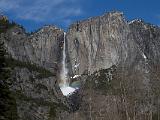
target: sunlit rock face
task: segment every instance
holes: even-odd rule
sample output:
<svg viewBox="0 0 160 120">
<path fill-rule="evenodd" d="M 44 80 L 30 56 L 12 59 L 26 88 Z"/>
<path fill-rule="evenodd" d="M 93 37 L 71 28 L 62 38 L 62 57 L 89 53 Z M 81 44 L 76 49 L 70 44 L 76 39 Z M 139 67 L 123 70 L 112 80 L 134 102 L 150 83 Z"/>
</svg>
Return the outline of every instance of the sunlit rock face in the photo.
<svg viewBox="0 0 160 120">
<path fill-rule="evenodd" d="M 25 62 L 30 62 L 46 68 L 52 70 L 50 71 L 55 71 L 56 65 L 58 62 L 60 57 L 60 53 L 59 44 L 60 39 L 63 39 L 63 30 L 60 29 L 54 26 L 45 26 L 42 28 L 31 34 L 27 34 L 24 29 L 19 26 L 15 26 L 14 28 L 8 30 L 5 34 L 5 35 L 2 34 L 0 39 L 6 39 L 4 42 L 8 53 L 15 59 Z"/>
<path fill-rule="evenodd" d="M 83 96 L 81 105 L 79 109 L 75 112 L 67 116 L 66 120 L 83 120 L 94 119 L 99 120 L 109 118 L 112 120 L 121 120 L 134 119 L 138 120 L 151 118 L 152 119 L 158 119 L 157 115 L 159 112 L 159 104 L 158 100 L 156 96 L 160 97 L 159 93 L 160 85 L 160 74 L 159 76 L 160 63 L 159 59 L 160 55 L 160 40 L 160 28 L 146 23 L 142 21 L 136 20 L 131 22 L 127 22 L 123 17 L 123 15 L 119 12 L 113 12 L 102 15 L 104 16 L 95 17 L 72 24 L 69 29 L 67 34 L 68 48 L 68 52 L 70 59 L 72 67 L 73 73 L 73 77 L 79 75 L 83 76 L 83 74 L 88 73 L 93 73 L 88 76 L 79 92 Z M 148 114 L 149 110 L 153 114 L 151 115 Z M 148 102 L 151 100 L 153 102 Z"/>
<path fill-rule="evenodd" d="M 101 69 L 105 69 L 110 67 L 113 65 L 118 65 L 119 63 L 128 61 L 132 62 L 136 56 L 136 52 L 138 51 L 132 37 L 131 31 L 128 24 L 123 17 L 123 14 L 119 12 L 110 12 L 112 13 L 107 13 L 102 16 L 92 18 L 75 23 L 71 25 L 67 33 L 67 37 L 70 61 L 72 66 L 73 73 L 78 75 L 83 73 L 88 70 L 90 74 L 97 70 Z"/>
</svg>

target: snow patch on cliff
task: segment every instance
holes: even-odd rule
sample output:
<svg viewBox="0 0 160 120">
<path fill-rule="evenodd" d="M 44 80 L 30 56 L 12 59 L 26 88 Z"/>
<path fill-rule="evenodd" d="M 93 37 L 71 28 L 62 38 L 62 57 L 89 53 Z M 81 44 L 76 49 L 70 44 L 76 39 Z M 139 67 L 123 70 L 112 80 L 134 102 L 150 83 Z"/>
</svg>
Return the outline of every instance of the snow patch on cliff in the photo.
<svg viewBox="0 0 160 120">
<path fill-rule="evenodd" d="M 79 67 L 80 63 L 78 64 L 77 64 L 73 67 L 75 68 Z"/>
<path fill-rule="evenodd" d="M 143 52 L 142 54 L 143 58 L 146 59 L 148 58 L 146 56 Z"/>
<path fill-rule="evenodd" d="M 77 78 L 81 76 L 82 75 L 75 75 L 72 77 L 71 78 L 75 79 L 73 78 Z"/>
</svg>

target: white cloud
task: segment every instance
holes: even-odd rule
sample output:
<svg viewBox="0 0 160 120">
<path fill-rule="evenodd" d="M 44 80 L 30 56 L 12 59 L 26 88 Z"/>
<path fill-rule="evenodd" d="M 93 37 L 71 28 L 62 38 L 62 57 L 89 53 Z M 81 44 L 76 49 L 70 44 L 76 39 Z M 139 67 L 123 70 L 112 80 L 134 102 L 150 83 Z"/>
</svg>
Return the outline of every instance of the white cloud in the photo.
<svg viewBox="0 0 160 120">
<path fill-rule="evenodd" d="M 19 8 L 19 0 L 0 0 L 0 10 L 3 11 L 16 10 L 14 9 Z"/>
<path fill-rule="evenodd" d="M 70 8 L 66 10 L 66 8 L 64 8 L 62 9 L 58 12 L 64 16 L 64 17 L 68 17 L 68 16 L 72 15 L 76 16 L 81 14 L 82 12 L 83 11 L 79 8 Z"/>
<path fill-rule="evenodd" d="M 15 16 L 15 18 L 18 18 L 27 20 L 40 21 L 45 21 L 43 22 L 50 20 L 48 21 L 54 22 L 58 20 L 60 21 L 64 21 L 64 19 L 67 19 L 69 22 L 69 17 L 72 16 L 77 16 L 81 14 L 82 14 L 82 10 L 78 3 L 79 3 L 79 0 L 0 0 L 0 10 L 1 10 L 5 12 L 12 12 Z"/>
</svg>

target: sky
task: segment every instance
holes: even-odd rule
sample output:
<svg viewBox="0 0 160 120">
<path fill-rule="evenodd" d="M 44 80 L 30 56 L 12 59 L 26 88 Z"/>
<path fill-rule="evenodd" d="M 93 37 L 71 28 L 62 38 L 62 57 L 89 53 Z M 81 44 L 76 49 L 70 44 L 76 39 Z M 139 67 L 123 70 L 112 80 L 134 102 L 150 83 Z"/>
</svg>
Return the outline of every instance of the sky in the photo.
<svg viewBox="0 0 160 120">
<path fill-rule="evenodd" d="M 7 16 L 10 20 L 14 21 L 21 25 L 23 25 L 27 32 L 35 31 L 45 25 L 56 25 L 56 26 L 66 30 L 72 22 L 77 22 L 75 21 L 86 19 L 90 17 L 98 16 L 102 15 L 106 12 L 117 10 L 123 12 L 125 17 L 128 21 L 139 18 L 139 19 L 143 19 L 145 21 L 159 26 L 160 24 L 160 0 L 0 0 L 0 13 Z"/>
</svg>

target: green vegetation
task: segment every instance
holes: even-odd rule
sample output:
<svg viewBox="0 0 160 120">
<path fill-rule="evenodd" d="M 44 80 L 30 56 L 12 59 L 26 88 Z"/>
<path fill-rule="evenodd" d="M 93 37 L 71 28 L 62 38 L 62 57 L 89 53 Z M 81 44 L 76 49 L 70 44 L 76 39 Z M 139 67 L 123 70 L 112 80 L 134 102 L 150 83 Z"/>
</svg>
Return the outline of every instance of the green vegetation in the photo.
<svg viewBox="0 0 160 120">
<path fill-rule="evenodd" d="M 20 91 L 15 93 L 11 92 L 9 89 L 9 85 L 10 85 L 12 81 L 10 77 L 11 69 L 12 71 L 15 67 L 26 68 L 31 72 L 35 71 L 39 74 L 35 77 L 40 78 L 46 78 L 52 76 L 54 76 L 54 74 L 44 68 L 38 66 L 34 64 L 32 64 L 28 62 L 22 62 L 18 60 L 15 60 L 11 58 L 6 58 L 7 54 L 4 48 L 4 47 L 3 43 L 0 43 L 0 98 L 1 96 L 0 103 L 0 119 L 5 120 L 17 120 L 18 116 L 17 115 L 17 110 L 16 99 L 22 99 L 26 101 L 31 101 L 39 105 L 45 105 L 49 106 L 54 103 L 50 103 L 43 100 L 39 100 L 31 98 L 29 98 L 20 93 Z M 42 88 L 47 89 L 45 86 L 39 85 L 36 87 Z M 35 78 L 30 77 L 33 83 Z M 52 110 L 51 108 L 52 112 L 53 112 L 53 107 Z"/>
<path fill-rule="evenodd" d="M 43 89 L 45 90 L 49 90 L 48 89 L 45 85 L 39 84 L 38 84 L 34 87 L 38 90 Z"/>
<path fill-rule="evenodd" d="M 7 58 L 6 61 L 7 63 L 12 69 L 16 67 L 25 68 L 26 68 L 32 72 L 33 71 L 35 71 L 39 73 L 36 77 L 36 78 L 41 79 L 42 78 L 46 78 L 51 76 L 55 76 L 55 74 L 51 72 L 50 71 L 45 69 L 45 68 L 35 65 L 37 64 L 32 64 L 28 62 L 24 62 L 10 58 Z"/>
<path fill-rule="evenodd" d="M 50 104 L 50 109 L 49 116 L 49 120 L 54 120 L 56 116 L 56 110 L 59 109 L 66 111 L 70 111 L 69 110 L 66 106 L 61 103 L 57 104 L 57 103 L 52 104 L 54 103 Z"/>
<path fill-rule="evenodd" d="M 22 93 L 20 92 L 22 91 L 18 91 L 14 93 L 13 93 L 15 97 L 16 98 L 23 101 L 26 101 L 37 104 L 39 106 L 49 106 L 50 108 L 49 116 L 49 120 L 54 120 L 54 119 L 56 116 L 56 110 L 59 109 L 66 110 L 67 112 L 68 109 L 65 105 L 61 103 L 57 103 L 46 101 L 42 99 L 28 97 L 26 96 Z"/>
<path fill-rule="evenodd" d="M 155 66 L 150 67 L 150 77 L 139 70 L 135 70 L 135 68 L 131 69 L 125 68 L 126 67 L 123 68 L 120 66 L 115 69 L 114 65 L 111 68 L 102 70 L 95 72 L 90 76 L 88 77 L 86 81 L 85 88 L 84 88 L 92 98 L 92 93 L 96 91 L 98 93 L 96 94 L 101 94 L 107 96 L 113 96 L 116 98 L 114 102 L 116 101 L 117 107 L 121 116 L 122 120 L 130 119 L 130 120 L 134 119 L 135 120 L 143 119 L 144 120 L 148 119 L 153 120 L 159 120 L 160 118 L 160 106 L 159 102 L 160 98 L 160 70 L 160 66 L 156 64 Z M 148 82 L 149 89 L 143 84 L 144 76 L 151 80 Z M 140 110 L 144 110 L 141 113 Z"/>
<path fill-rule="evenodd" d="M 115 71 L 116 67 L 114 66 L 110 67 L 112 68 L 107 69 L 103 69 L 95 72 L 90 76 L 88 77 L 86 81 L 87 81 L 86 86 L 87 88 L 91 88 L 90 87 L 96 90 L 98 90 L 102 91 L 103 94 L 106 94 L 113 91 L 112 76 L 113 78 L 112 73 Z"/>
<path fill-rule="evenodd" d="M 10 91 L 9 89 L 10 77 L 10 70 L 8 65 L 7 64 L 4 56 L 6 55 L 5 49 L 4 48 L 3 43 L 0 43 L 0 119 L 3 120 L 15 120 L 17 119 L 17 115 L 16 102 L 14 96 Z"/>
<path fill-rule="evenodd" d="M 6 32 L 6 30 L 12 28 L 12 27 L 16 26 L 16 23 L 15 22 L 9 22 L 8 19 L 6 17 L 2 16 L 2 18 L 0 18 L 0 33 Z M 1 17 L 1 16 L 0 16 Z"/>
<path fill-rule="evenodd" d="M 49 118 L 49 120 L 54 120 L 54 119 L 56 116 L 56 107 L 53 103 L 50 107 Z"/>
</svg>

